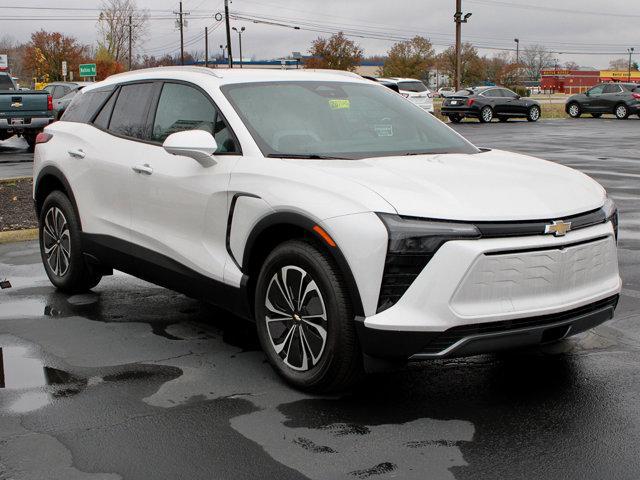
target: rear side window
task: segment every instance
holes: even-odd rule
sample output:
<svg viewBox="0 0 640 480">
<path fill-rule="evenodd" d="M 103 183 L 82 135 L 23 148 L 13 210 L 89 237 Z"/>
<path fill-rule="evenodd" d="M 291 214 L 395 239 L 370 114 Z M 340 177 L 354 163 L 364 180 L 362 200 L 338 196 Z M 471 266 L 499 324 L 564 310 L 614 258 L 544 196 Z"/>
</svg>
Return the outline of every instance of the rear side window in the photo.
<svg viewBox="0 0 640 480">
<path fill-rule="evenodd" d="M 153 98 L 154 88 L 154 83 L 142 83 L 138 84 L 130 84 L 121 86 L 119 93 L 117 97 L 109 125 L 108 130 L 119 135 L 145 140 L 149 138 L 149 131 L 147 119 L 150 106 Z"/>
<path fill-rule="evenodd" d="M 607 84 L 604 88 L 603 93 L 608 94 L 615 93 L 619 93 L 621 90 L 619 86 L 618 85 Z"/>
<path fill-rule="evenodd" d="M 172 133 L 190 130 L 203 130 L 212 134 L 218 144 L 217 153 L 235 153 L 239 151 L 236 141 L 225 121 L 209 98 L 199 90 L 188 85 L 171 83 L 165 83 L 159 100 L 152 132 L 152 140 L 161 144 Z"/>
<path fill-rule="evenodd" d="M 62 120 L 71 122 L 88 123 L 92 119 L 97 111 L 112 92 L 111 88 L 98 90 L 84 91 L 75 96 L 66 110 L 62 117 Z"/>
<path fill-rule="evenodd" d="M 7 75 L 0 75 L 0 90 L 14 90 L 14 85 L 11 78 Z"/>
</svg>

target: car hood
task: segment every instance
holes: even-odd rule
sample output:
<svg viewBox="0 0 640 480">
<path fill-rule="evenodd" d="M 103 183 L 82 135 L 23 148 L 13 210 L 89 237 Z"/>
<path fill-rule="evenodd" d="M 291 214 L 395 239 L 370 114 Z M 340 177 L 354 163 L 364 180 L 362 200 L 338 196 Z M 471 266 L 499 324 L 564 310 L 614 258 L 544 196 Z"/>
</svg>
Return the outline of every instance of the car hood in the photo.
<svg viewBox="0 0 640 480">
<path fill-rule="evenodd" d="M 583 173 L 555 163 L 523 155 L 495 150 L 474 154 L 444 154 L 372 158 L 354 161 L 332 160 L 312 161 L 313 166 L 329 174 L 349 179 L 372 190 L 382 197 L 401 215 L 454 220 L 485 221 L 535 220 L 560 218 L 596 209 L 603 205 L 606 193 L 598 183 Z"/>
</svg>

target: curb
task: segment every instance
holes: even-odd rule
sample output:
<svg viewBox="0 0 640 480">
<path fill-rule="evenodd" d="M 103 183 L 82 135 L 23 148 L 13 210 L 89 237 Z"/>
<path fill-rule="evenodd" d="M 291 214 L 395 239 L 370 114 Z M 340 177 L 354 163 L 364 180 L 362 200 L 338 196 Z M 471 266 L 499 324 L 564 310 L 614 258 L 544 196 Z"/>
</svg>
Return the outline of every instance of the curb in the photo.
<svg viewBox="0 0 640 480">
<path fill-rule="evenodd" d="M 28 229 L 9 231 L 0 232 L 0 244 L 5 244 L 9 243 L 18 242 L 29 241 L 38 239 L 38 234 L 39 230 L 36 228 L 32 229 Z"/>
<path fill-rule="evenodd" d="M 12 183 L 27 180 L 32 180 L 32 176 L 20 176 L 22 177 L 18 177 L 4 178 L 0 179 L 0 184 L 5 183 Z"/>
</svg>

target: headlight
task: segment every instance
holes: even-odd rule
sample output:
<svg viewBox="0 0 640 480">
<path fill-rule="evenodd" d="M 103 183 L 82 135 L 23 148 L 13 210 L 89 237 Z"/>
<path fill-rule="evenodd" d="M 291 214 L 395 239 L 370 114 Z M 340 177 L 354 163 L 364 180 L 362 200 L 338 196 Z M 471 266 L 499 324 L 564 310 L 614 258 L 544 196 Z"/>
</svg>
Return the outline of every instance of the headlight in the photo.
<svg viewBox="0 0 640 480">
<path fill-rule="evenodd" d="M 618 236 L 618 211 L 614 201 L 611 198 L 607 197 L 603 206 L 601 210 L 602 210 L 605 216 L 605 221 L 611 221 L 612 225 L 613 225 L 615 237 L 617 242 Z"/>
<path fill-rule="evenodd" d="M 378 213 L 379 217 L 387 229 L 389 239 L 388 248 L 377 311 L 380 312 L 394 305 L 405 292 L 440 247 L 449 240 L 476 239 L 481 237 L 479 230 L 471 224 L 441 221 L 435 221 L 401 217 L 397 215 Z"/>
</svg>

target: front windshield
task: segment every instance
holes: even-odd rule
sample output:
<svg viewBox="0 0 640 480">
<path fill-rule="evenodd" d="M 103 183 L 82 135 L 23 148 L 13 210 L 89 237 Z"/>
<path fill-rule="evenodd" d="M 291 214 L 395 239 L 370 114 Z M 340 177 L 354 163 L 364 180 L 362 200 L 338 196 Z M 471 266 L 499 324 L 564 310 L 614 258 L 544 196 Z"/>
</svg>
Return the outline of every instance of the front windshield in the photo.
<svg viewBox="0 0 640 480">
<path fill-rule="evenodd" d="M 476 148 L 430 114 L 406 100 L 388 88 L 372 84 L 344 82 L 290 81 L 234 84 L 224 85 L 221 89 L 244 122 L 264 155 L 274 157 L 283 156 L 343 158 L 354 159 L 398 155 L 448 153 L 479 153 Z"/>
</svg>

